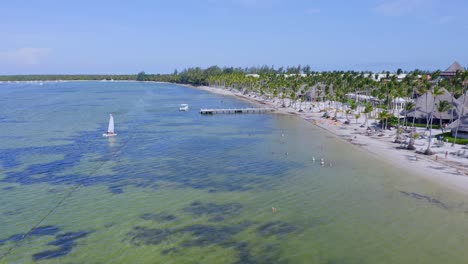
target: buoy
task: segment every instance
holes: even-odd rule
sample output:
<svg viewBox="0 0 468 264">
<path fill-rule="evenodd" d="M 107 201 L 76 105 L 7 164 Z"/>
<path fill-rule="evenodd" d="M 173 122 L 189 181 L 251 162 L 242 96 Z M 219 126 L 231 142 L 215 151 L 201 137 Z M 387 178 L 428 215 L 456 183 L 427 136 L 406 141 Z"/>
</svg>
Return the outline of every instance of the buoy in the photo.
<svg viewBox="0 0 468 264">
<path fill-rule="evenodd" d="M 315 157 L 312 157 L 312 161 L 315 162 Z"/>
</svg>

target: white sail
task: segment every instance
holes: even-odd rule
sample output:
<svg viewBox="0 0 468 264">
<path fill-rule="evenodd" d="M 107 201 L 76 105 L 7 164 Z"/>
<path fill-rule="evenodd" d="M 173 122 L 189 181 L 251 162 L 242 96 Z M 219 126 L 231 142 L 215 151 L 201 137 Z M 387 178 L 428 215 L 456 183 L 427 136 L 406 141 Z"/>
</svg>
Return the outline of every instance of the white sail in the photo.
<svg viewBox="0 0 468 264">
<path fill-rule="evenodd" d="M 107 133 L 110 134 L 114 134 L 114 120 L 112 114 L 110 114 L 109 125 L 108 124 L 108 129 Z"/>
</svg>

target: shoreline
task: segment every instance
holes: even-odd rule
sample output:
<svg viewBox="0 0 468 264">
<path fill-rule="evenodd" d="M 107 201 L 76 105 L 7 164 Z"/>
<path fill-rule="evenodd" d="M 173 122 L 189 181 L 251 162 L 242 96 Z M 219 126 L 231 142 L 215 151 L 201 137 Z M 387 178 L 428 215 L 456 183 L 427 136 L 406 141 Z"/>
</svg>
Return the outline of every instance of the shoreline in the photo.
<svg viewBox="0 0 468 264">
<path fill-rule="evenodd" d="M 399 143 L 392 143 L 395 131 L 385 131 L 386 136 L 380 137 L 366 135 L 366 129 L 359 126 L 364 122 L 359 118 L 357 124 L 354 119 L 346 125 L 339 121 L 347 120 L 342 118 L 336 123 L 322 117 L 323 112 L 310 112 L 307 110 L 303 112 L 299 112 L 295 109 L 290 107 L 281 107 L 276 103 L 257 97 L 251 94 L 244 95 L 237 91 L 233 91 L 222 88 L 203 86 L 198 87 L 190 85 L 182 85 L 191 88 L 201 90 L 220 95 L 233 96 L 242 100 L 257 104 L 261 106 L 275 107 L 275 113 L 294 116 L 315 126 L 322 129 L 341 141 L 368 153 L 385 163 L 408 172 L 416 176 L 433 182 L 455 191 L 465 194 L 468 190 L 468 166 L 465 166 L 468 162 L 467 158 L 461 158 L 457 157 L 451 153 L 450 157 L 445 158 L 443 154 L 448 148 L 441 148 L 436 155 L 430 156 L 418 154 L 414 151 L 403 149 L 398 149 Z M 417 140 L 415 144 L 417 148 L 424 147 L 424 143 L 428 140 Z M 463 147 L 458 145 L 451 151 L 460 149 Z"/>
<path fill-rule="evenodd" d="M 455 154 L 465 150 L 462 146 L 458 145 L 454 148 L 442 148 L 436 152 L 439 158 L 436 160 L 435 155 L 429 156 L 418 154 L 416 152 L 403 149 L 397 149 L 398 144 L 392 142 L 395 132 L 387 131 L 385 137 L 367 136 L 365 128 L 358 126 L 363 123 L 363 117 L 357 120 L 357 124 L 354 119 L 347 125 L 342 124 L 346 119 L 342 117 L 336 123 L 322 117 L 323 112 L 311 110 L 301 112 L 291 107 L 281 107 L 279 101 L 271 100 L 267 100 L 255 94 L 243 94 L 237 90 L 210 86 L 195 86 L 187 84 L 181 84 L 165 82 L 145 81 L 152 83 L 170 84 L 183 86 L 189 88 L 206 91 L 210 93 L 233 97 L 260 106 L 264 106 L 271 107 L 276 109 L 275 114 L 289 115 L 322 129 L 341 141 L 368 153 L 383 162 L 390 165 L 409 172 L 421 178 L 426 179 L 453 190 L 464 193 L 468 193 L 468 159 L 458 157 Z M 101 82 L 98 80 L 55 80 L 51 81 L 18 81 L 15 83 L 66 82 Z M 417 148 L 424 147 L 427 141 L 419 139 L 415 144 Z M 135 80 L 116 80 L 114 81 L 102 81 L 105 82 L 140 82 Z M 445 151 L 449 151 L 450 155 L 446 160 L 444 157 Z M 304 107 L 310 106 L 315 103 L 307 102 Z"/>
</svg>

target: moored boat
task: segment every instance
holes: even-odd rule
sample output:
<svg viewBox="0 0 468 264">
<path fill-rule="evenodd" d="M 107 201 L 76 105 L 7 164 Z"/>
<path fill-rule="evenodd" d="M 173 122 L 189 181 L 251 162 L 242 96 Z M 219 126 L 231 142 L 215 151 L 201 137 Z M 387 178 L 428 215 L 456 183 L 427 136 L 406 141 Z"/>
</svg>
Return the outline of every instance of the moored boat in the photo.
<svg viewBox="0 0 468 264">
<path fill-rule="evenodd" d="M 188 111 L 188 104 L 181 104 L 179 108 L 180 111 Z"/>
</svg>

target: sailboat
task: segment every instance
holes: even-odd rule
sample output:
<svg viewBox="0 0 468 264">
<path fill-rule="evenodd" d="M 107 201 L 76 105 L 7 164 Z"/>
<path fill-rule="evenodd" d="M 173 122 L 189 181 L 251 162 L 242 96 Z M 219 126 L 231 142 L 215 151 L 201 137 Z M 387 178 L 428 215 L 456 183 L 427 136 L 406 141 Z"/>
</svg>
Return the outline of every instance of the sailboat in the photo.
<svg viewBox="0 0 468 264">
<path fill-rule="evenodd" d="M 108 128 L 107 132 L 102 135 L 105 137 L 112 137 L 117 135 L 114 131 L 114 119 L 112 114 L 110 114 L 110 116 Z"/>
</svg>

